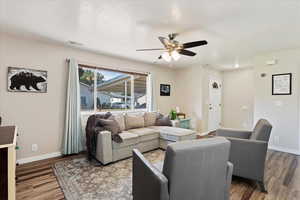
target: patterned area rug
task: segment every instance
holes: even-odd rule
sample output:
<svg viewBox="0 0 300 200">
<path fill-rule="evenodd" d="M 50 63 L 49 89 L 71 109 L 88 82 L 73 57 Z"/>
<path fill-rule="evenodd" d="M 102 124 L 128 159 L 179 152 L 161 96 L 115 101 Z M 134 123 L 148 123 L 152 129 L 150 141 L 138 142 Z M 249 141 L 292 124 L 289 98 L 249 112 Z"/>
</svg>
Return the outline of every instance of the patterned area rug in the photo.
<svg viewBox="0 0 300 200">
<path fill-rule="evenodd" d="M 55 163 L 54 170 L 60 184 L 67 200 L 132 200 L 131 192 L 132 190 L 132 160 L 131 158 L 114 163 L 107 166 L 95 166 L 89 163 L 86 158 L 81 158 Z M 151 152 L 144 154 L 147 159 L 152 163 L 156 163 L 162 161 L 164 157 L 164 151 L 160 150 L 156 150 Z"/>
</svg>

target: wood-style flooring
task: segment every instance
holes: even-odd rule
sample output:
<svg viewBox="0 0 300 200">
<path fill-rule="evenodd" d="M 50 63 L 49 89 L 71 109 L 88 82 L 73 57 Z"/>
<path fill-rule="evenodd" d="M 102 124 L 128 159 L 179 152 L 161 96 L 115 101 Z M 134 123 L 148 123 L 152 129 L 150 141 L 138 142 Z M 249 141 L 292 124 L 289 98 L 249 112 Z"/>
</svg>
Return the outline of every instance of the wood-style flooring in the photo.
<svg viewBox="0 0 300 200">
<path fill-rule="evenodd" d="M 234 177 L 231 189 L 231 200 L 300 200 L 300 167 L 299 165 L 300 157 L 295 155 L 273 151 L 269 151 L 267 156 L 266 173 L 266 185 L 268 190 L 268 194 L 262 193 L 259 191 L 255 184 L 250 181 Z M 17 166 L 17 200 L 60 200 L 64 199 L 64 196 L 57 181 L 52 169 L 53 164 L 59 161 L 85 156 L 83 155 L 75 155 L 77 156 L 62 157 L 45 160 Z"/>
</svg>

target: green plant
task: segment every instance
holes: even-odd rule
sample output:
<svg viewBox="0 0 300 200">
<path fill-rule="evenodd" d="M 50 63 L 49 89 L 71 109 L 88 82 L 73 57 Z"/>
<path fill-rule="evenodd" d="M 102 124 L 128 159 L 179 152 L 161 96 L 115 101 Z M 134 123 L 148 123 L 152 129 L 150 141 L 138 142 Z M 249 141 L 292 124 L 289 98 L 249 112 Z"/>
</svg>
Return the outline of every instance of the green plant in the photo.
<svg viewBox="0 0 300 200">
<path fill-rule="evenodd" d="M 170 116 L 171 120 L 173 120 L 177 119 L 177 114 L 176 110 L 172 109 L 170 112 Z"/>
</svg>

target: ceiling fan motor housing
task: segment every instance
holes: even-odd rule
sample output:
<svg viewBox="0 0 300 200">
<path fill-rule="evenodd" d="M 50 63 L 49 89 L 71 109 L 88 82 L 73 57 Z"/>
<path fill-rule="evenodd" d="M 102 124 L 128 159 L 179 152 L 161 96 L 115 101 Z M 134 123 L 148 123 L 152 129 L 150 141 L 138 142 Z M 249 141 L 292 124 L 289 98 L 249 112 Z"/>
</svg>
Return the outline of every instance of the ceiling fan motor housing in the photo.
<svg viewBox="0 0 300 200">
<path fill-rule="evenodd" d="M 178 33 L 172 33 L 168 35 L 168 36 L 170 40 L 174 40 L 177 35 L 178 37 Z"/>
</svg>

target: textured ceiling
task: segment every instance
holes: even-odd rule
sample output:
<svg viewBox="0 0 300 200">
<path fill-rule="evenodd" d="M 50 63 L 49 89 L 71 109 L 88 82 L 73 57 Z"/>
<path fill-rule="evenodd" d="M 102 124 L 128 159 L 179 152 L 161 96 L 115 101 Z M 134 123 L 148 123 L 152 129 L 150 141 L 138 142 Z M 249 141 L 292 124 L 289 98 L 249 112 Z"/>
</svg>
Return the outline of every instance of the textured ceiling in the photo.
<svg viewBox="0 0 300 200">
<path fill-rule="evenodd" d="M 199 47 L 192 49 L 198 54 L 194 57 L 183 57 L 177 62 L 172 63 L 173 66 L 184 67 L 197 64 L 207 64 L 215 66 L 232 68 L 235 63 L 240 61 L 242 65 L 252 64 L 246 58 L 261 52 L 290 48 L 300 47 L 300 28 L 298 20 L 300 19 L 300 1 L 294 0 L 275 1 L 271 0 L 233 0 L 229 1 L 209 0 L 99 0 L 0 0 L 0 28 L 7 32 L 24 32 L 56 41 L 65 42 L 70 40 L 82 43 L 84 48 L 103 53 L 151 63 L 155 62 L 160 52 L 135 52 L 136 48 L 157 48 L 162 46 L 156 36 L 164 36 L 172 32 L 180 33 L 177 39 L 182 42 L 187 42 L 197 40 L 208 40 L 208 46 Z M 169 65 L 163 61 L 159 61 L 158 64 Z"/>
</svg>

